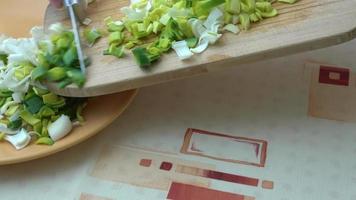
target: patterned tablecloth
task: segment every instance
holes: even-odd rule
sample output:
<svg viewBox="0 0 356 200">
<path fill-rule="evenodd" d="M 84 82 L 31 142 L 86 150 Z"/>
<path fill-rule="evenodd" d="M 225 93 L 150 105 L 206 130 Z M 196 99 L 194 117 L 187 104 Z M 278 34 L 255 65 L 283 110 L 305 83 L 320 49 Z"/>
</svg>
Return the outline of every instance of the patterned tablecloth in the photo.
<svg viewBox="0 0 356 200">
<path fill-rule="evenodd" d="M 0 199 L 9 200 L 57 200 L 70 199 L 93 200 L 105 199 L 118 200 L 188 200 L 192 199 L 221 200 L 255 199 L 260 200 L 298 200 L 302 199 L 321 200 L 356 200 L 356 123 L 356 81 L 353 73 L 356 69 L 356 41 L 340 46 L 236 67 L 231 69 L 202 76 L 154 86 L 141 89 L 133 103 L 121 117 L 95 137 L 73 148 L 46 158 L 20 164 L 0 167 Z M 311 60 L 323 63 L 323 65 L 306 62 Z"/>
</svg>

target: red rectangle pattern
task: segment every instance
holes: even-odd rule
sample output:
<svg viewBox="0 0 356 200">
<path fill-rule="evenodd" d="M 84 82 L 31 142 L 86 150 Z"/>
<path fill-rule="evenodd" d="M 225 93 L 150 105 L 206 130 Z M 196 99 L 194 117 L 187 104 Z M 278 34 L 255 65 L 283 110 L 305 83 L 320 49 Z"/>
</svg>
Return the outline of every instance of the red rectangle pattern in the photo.
<svg viewBox="0 0 356 200">
<path fill-rule="evenodd" d="M 334 85 L 348 86 L 349 84 L 350 74 L 350 70 L 346 68 L 331 67 L 325 66 L 320 66 L 319 75 L 319 83 L 329 84 Z M 332 76 L 334 74 L 338 76 L 332 77 Z"/>
<path fill-rule="evenodd" d="M 252 186 L 258 186 L 258 184 L 259 180 L 255 178 L 252 178 L 238 175 L 230 174 L 222 172 L 214 171 L 210 170 L 206 170 L 206 177 L 209 178 L 217 180 L 219 180 L 233 183 L 237 183 Z"/>
<path fill-rule="evenodd" d="M 177 165 L 176 170 L 176 172 L 195 176 L 208 178 L 223 181 L 240 184 L 241 184 L 258 187 L 259 179 L 244 176 L 226 173 L 212 170 L 198 168 L 189 166 L 181 165 Z"/>
<path fill-rule="evenodd" d="M 179 183 L 173 182 L 171 185 L 167 198 L 169 200 L 253 200 L 256 198 L 237 194 L 235 194 L 206 188 L 190 185 Z"/>
<path fill-rule="evenodd" d="M 248 165 L 260 167 L 264 167 L 266 162 L 267 152 L 267 141 L 263 140 L 256 139 L 243 137 L 232 136 L 219 133 L 210 132 L 208 131 L 191 128 L 188 128 L 185 135 L 182 147 L 181 148 L 181 153 L 195 155 L 209 158 L 223 161 Z M 209 155 L 205 155 L 204 152 L 199 152 L 199 150 L 195 150 L 195 152 L 191 152 L 190 150 L 193 150 L 194 146 L 193 145 L 190 149 L 190 142 L 194 134 L 209 135 L 218 137 L 227 138 L 233 140 L 237 142 L 249 143 L 249 144 L 254 146 L 255 147 L 256 157 L 260 156 L 260 160 L 256 163 L 242 160 L 220 158 L 215 156 Z M 259 154 L 260 151 L 260 155 Z"/>
</svg>

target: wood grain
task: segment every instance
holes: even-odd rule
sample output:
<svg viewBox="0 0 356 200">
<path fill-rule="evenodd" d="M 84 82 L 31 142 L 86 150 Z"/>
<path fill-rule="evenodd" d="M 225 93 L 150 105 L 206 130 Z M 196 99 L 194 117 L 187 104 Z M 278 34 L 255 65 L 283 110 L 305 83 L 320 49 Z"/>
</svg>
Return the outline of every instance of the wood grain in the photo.
<svg viewBox="0 0 356 200">
<path fill-rule="evenodd" d="M 180 61 L 174 53 L 166 55 L 149 71 L 142 71 L 136 64 L 129 53 L 124 59 L 119 59 L 109 56 L 103 56 L 102 52 L 107 46 L 106 39 L 102 40 L 92 48 L 86 50 L 87 55 L 92 56 L 93 64 L 88 70 L 88 80 L 84 88 L 80 89 L 74 86 L 70 86 L 61 91 L 52 85 L 51 88 L 60 94 L 70 96 L 93 96 L 117 92 L 129 89 L 142 87 L 173 80 L 222 69 L 233 66 L 237 66 L 242 63 L 251 62 L 325 47 L 342 43 L 355 38 L 356 34 L 356 1 L 352 0 L 300 0 L 297 4 L 289 5 L 276 3 L 276 7 L 279 9 L 280 15 L 274 18 L 268 19 L 254 25 L 252 29 L 242 33 L 237 36 L 232 34 L 225 34 L 218 44 L 212 46 L 205 52 L 187 61 Z M 103 18 L 111 15 L 115 18 L 120 17 L 119 8 L 128 4 L 128 0 L 100 0 L 88 9 L 89 17 L 94 21 L 93 26 L 102 27 Z M 46 19 L 46 25 L 66 17 L 49 6 Z"/>
</svg>

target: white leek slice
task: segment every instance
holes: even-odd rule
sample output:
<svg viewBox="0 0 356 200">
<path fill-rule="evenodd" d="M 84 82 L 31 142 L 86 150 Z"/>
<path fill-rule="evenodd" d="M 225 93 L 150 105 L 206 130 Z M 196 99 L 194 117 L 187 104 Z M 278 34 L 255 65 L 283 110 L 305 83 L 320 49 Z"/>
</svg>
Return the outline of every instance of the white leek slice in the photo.
<svg viewBox="0 0 356 200">
<path fill-rule="evenodd" d="M 207 30 L 203 25 L 202 21 L 198 19 L 192 18 L 191 20 L 190 18 L 188 22 L 192 28 L 192 31 L 195 36 L 195 37 L 200 38 L 201 35 Z"/>
<path fill-rule="evenodd" d="M 85 18 L 82 23 L 87 26 L 91 24 L 92 23 L 92 19 L 88 18 Z"/>
<path fill-rule="evenodd" d="M 18 110 L 12 115 L 11 116 L 9 119 L 10 121 L 14 121 L 18 119 L 19 119 L 20 115 L 20 111 Z"/>
<path fill-rule="evenodd" d="M 140 0 L 130 0 L 130 5 L 140 3 L 142 1 Z"/>
<path fill-rule="evenodd" d="M 22 62 L 26 61 L 30 61 L 32 64 L 37 65 L 37 52 L 38 50 L 37 45 L 34 39 L 32 38 L 29 39 L 27 38 L 18 39 L 10 38 L 3 41 L 2 42 L 2 51 L 4 51 L 7 55 L 8 53 L 8 64 L 19 64 Z"/>
<path fill-rule="evenodd" d="M 18 104 L 14 101 L 11 101 L 6 103 L 1 107 L 0 112 L 0 114 L 4 114 L 10 106 Z"/>
<path fill-rule="evenodd" d="M 226 24 L 228 25 L 224 26 L 223 30 L 225 30 L 231 32 L 235 34 L 237 34 L 241 31 L 240 30 L 237 25 L 231 24 Z"/>
<path fill-rule="evenodd" d="M 66 28 L 60 23 L 53 23 L 55 24 L 51 24 L 48 29 L 50 32 L 56 33 L 60 33 L 66 30 Z"/>
<path fill-rule="evenodd" d="M 5 63 L 1 60 L 0 61 L 0 70 L 2 70 L 6 68 L 6 67 Z"/>
<path fill-rule="evenodd" d="M 116 20 L 118 21 L 114 21 L 113 23 L 118 26 L 124 25 L 124 23 L 120 20 Z"/>
<path fill-rule="evenodd" d="M 6 127 L 8 126 L 5 124 L 0 123 L 0 132 L 10 135 L 16 134 L 18 132 L 16 130 L 12 130 Z"/>
<path fill-rule="evenodd" d="M 0 73 L 0 89 L 8 89 L 15 92 L 23 92 L 23 93 L 27 92 L 27 91 L 29 87 L 29 82 L 30 76 L 25 77 L 25 78 L 20 81 L 17 80 L 13 75 L 15 71 L 15 68 L 12 67 L 5 71 Z"/>
<path fill-rule="evenodd" d="M 62 138 L 66 136 L 72 129 L 72 125 L 71 121 L 69 117 L 65 115 L 61 115 L 58 119 L 48 126 L 48 131 L 49 135 L 53 141 L 57 141 Z"/>
<path fill-rule="evenodd" d="M 24 93 L 20 92 L 14 92 L 12 95 L 13 100 L 17 103 L 21 103 L 23 99 Z"/>
<path fill-rule="evenodd" d="M 209 29 L 211 30 L 213 26 L 217 23 L 221 24 L 223 20 L 223 13 L 220 9 L 216 8 L 214 8 L 210 13 L 208 17 L 204 23 L 203 25 L 209 30 Z"/>
<path fill-rule="evenodd" d="M 239 15 L 233 15 L 232 19 L 232 23 L 236 25 L 237 24 L 239 23 Z"/>
<path fill-rule="evenodd" d="M 215 32 L 206 32 L 201 36 L 200 40 L 208 40 L 209 42 L 209 44 L 215 44 L 217 41 L 222 35 L 223 34 L 219 34 Z"/>
<path fill-rule="evenodd" d="M 204 32 L 200 38 L 198 44 L 198 45 L 194 48 L 190 50 L 194 53 L 201 53 L 205 51 L 208 47 L 209 44 L 213 44 L 223 35 L 221 34 L 220 34 L 212 32 Z"/>
<path fill-rule="evenodd" d="M 36 26 L 32 28 L 30 32 L 36 43 L 39 43 L 40 41 L 48 38 L 44 31 L 42 27 Z"/>
<path fill-rule="evenodd" d="M 168 15 L 172 17 L 173 18 L 175 18 L 184 17 L 184 18 L 191 15 L 192 13 L 192 11 L 188 9 L 182 9 L 174 7 L 170 8 L 168 11 Z"/>
<path fill-rule="evenodd" d="M 169 21 L 171 18 L 171 17 L 168 13 L 166 14 L 165 14 L 160 18 L 159 22 L 164 25 L 167 25 Z"/>
<path fill-rule="evenodd" d="M 196 47 L 191 49 L 192 52 L 195 53 L 201 53 L 207 49 L 209 44 L 209 41 L 207 39 L 203 39 L 202 41 L 201 39 Z"/>
<path fill-rule="evenodd" d="M 223 12 L 218 8 L 214 8 L 210 13 L 207 19 L 204 23 L 197 19 L 191 19 L 188 21 L 192 28 L 192 30 L 194 34 L 199 40 L 198 44 L 195 48 L 189 49 L 194 53 L 201 53 L 205 51 L 208 48 L 209 44 L 213 44 L 223 35 L 219 34 L 219 27 L 223 24 Z"/>
<path fill-rule="evenodd" d="M 183 60 L 188 59 L 193 56 L 193 54 L 190 50 L 186 41 L 184 40 L 176 42 L 175 41 L 172 45 L 172 47 L 175 51 L 179 58 L 179 59 Z"/>
<path fill-rule="evenodd" d="M 4 139 L 11 143 L 16 149 L 17 150 L 23 149 L 25 147 L 29 144 L 31 140 L 31 136 L 30 135 L 25 129 L 21 129 L 17 134 L 13 135 L 6 135 Z"/>
<path fill-rule="evenodd" d="M 147 13 L 147 11 L 143 10 L 134 9 L 129 7 L 122 7 L 121 10 L 122 13 L 126 16 L 128 20 L 133 21 L 140 20 L 138 21 L 142 20 L 146 17 Z"/>
</svg>

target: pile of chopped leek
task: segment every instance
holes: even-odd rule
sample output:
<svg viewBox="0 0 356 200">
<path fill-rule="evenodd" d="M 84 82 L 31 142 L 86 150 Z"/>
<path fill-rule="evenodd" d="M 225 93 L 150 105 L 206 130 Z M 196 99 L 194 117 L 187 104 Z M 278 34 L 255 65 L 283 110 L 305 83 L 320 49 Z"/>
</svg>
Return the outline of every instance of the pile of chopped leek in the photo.
<svg viewBox="0 0 356 200">
<path fill-rule="evenodd" d="M 84 120 L 81 113 L 86 103 L 86 99 L 76 98 L 67 98 L 59 96 L 49 91 L 41 82 L 45 80 L 56 81 L 62 86 L 72 83 L 82 85 L 85 79 L 76 66 L 78 61 L 73 46 L 73 33 L 57 25 L 52 28 L 52 33 L 46 36 L 41 29 L 35 28 L 32 31 L 33 38 L 16 39 L 0 36 L 0 141 L 6 141 L 10 143 L 17 149 L 21 149 L 25 147 L 32 141 L 38 144 L 52 145 L 56 141 L 62 138 L 71 131 L 73 123 L 81 122 Z"/>
<path fill-rule="evenodd" d="M 110 16 L 105 19 L 106 28 L 109 33 L 108 39 L 109 47 L 105 50 L 104 55 L 112 55 L 119 58 L 123 57 L 126 49 L 132 49 L 132 52 L 139 66 L 146 69 L 163 54 L 173 49 L 181 60 L 187 59 L 198 53 L 201 53 L 207 49 L 209 45 L 217 42 L 224 31 L 228 31 L 237 34 L 242 30 L 248 30 L 252 24 L 271 17 L 278 15 L 278 11 L 272 5 L 276 0 L 131 0 L 131 6 L 120 8 L 124 16 L 121 20 L 113 20 Z M 277 0 L 282 3 L 294 3 L 298 0 Z"/>
<path fill-rule="evenodd" d="M 34 80 L 56 82 L 59 88 L 63 88 L 68 85 L 73 83 L 80 87 L 84 86 L 85 80 L 85 75 L 80 70 L 78 57 L 73 32 L 60 24 L 54 24 L 49 27 L 49 34 L 44 34 L 42 29 L 37 29 L 33 30 L 36 41 L 38 45 L 37 60 L 37 64 L 35 69 L 33 70 L 31 78 Z M 87 57 L 84 64 L 89 65 L 89 59 Z"/>
</svg>

